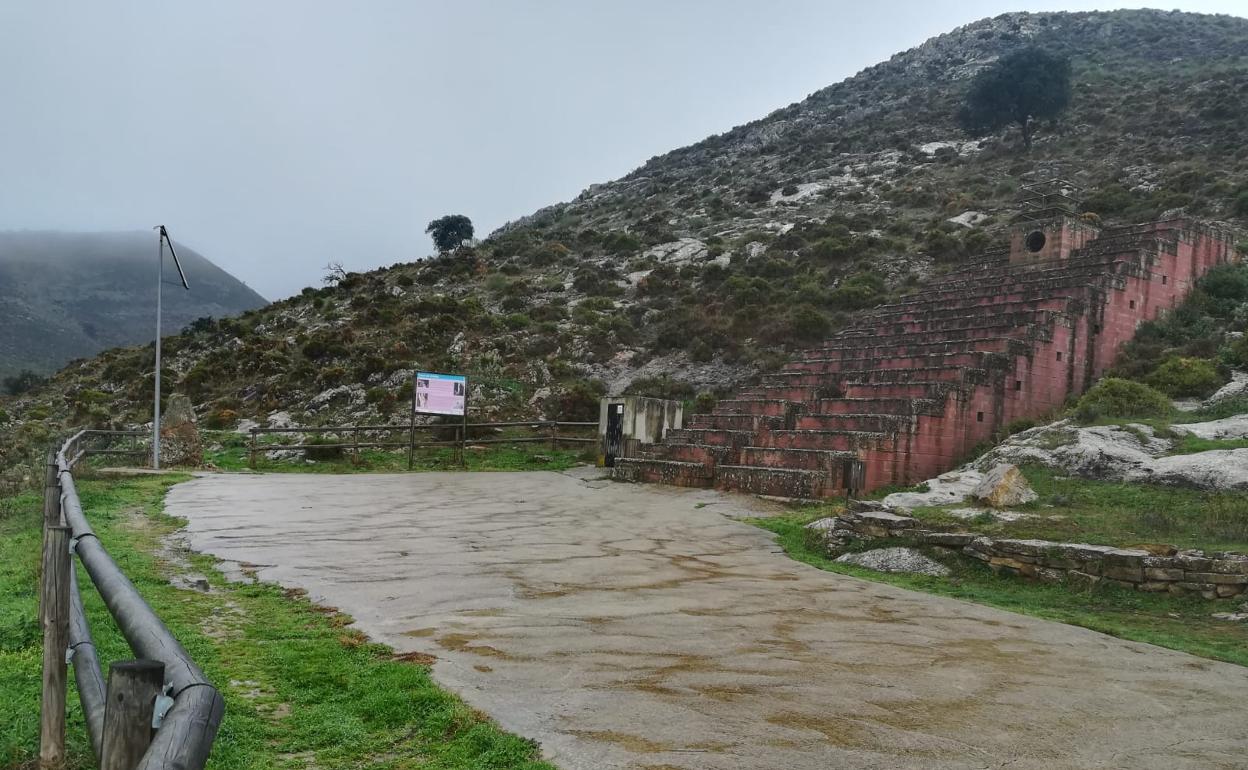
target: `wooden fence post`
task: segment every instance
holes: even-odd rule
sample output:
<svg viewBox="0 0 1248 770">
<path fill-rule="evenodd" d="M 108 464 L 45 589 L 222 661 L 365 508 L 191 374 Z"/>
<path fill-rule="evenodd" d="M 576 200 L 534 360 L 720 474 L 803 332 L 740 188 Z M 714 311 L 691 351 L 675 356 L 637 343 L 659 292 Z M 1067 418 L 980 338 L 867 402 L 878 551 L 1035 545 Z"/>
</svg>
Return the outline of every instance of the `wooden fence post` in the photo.
<svg viewBox="0 0 1248 770">
<path fill-rule="evenodd" d="M 361 462 L 359 440 L 359 430 L 356 426 L 353 430 L 353 465 L 359 466 Z"/>
<path fill-rule="evenodd" d="M 40 621 L 43 633 L 43 668 L 40 725 L 40 754 L 39 765 L 42 770 L 59 770 L 65 766 L 66 685 L 69 613 L 71 600 L 68 583 L 69 577 L 71 528 L 58 526 L 45 526 L 42 550 L 42 569 L 40 599 Z M 57 514 L 59 520 L 59 503 Z"/>
<path fill-rule="evenodd" d="M 409 425 L 409 439 L 407 465 L 407 469 L 410 471 L 414 469 L 415 436 L 416 432 L 414 421 L 413 424 Z"/>
<path fill-rule="evenodd" d="M 49 450 L 45 468 L 44 526 L 59 526 L 62 520 L 61 511 L 61 493 L 59 475 L 59 467 L 57 463 L 56 455 L 53 450 Z"/>
<path fill-rule="evenodd" d="M 254 428 L 250 430 L 249 455 L 249 468 L 253 470 L 256 468 L 257 452 L 257 436 L 256 431 Z"/>
<path fill-rule="evenodd" d="M 164 688 L 164 663 L 151 660 L 132 660 L 114 663 L 110 666 L 107 689 L 103 740 L 100 761 L 101 770 L 134 770 L 151 743 L 153 730 L 152 725 L 156 699 Z"/>
</svg>

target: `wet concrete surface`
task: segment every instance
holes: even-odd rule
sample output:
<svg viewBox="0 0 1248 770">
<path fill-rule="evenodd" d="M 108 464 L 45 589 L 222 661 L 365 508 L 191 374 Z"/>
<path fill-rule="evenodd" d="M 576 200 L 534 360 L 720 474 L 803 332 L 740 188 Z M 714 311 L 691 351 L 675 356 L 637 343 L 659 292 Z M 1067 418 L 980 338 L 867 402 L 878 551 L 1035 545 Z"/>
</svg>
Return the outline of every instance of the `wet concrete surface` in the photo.
<svg viewBox="0 0 1248 770">
<path fill-rule="evenodd" d="M 509 729 L 539 742 L 548 758 L 566 770 L 613 768 L 668 770 L 875 768 L 1248 768 L 1248 669 L 1044 621 L 816 570 L 787 558 L 767 533 L 733 518 L 768 513 L 767 503 L 712 491 L 615 484 L 584 470 L 570 473 L 208 476 L 179 485 L 169 493 L 168 513 L 187 518 L 191 547 L 257 569 L 259 578 L 307 590 L 314 599 L 353 615 L 362 631 L 400 651 L 433 654 L 435 678 Z"/>
</svg>

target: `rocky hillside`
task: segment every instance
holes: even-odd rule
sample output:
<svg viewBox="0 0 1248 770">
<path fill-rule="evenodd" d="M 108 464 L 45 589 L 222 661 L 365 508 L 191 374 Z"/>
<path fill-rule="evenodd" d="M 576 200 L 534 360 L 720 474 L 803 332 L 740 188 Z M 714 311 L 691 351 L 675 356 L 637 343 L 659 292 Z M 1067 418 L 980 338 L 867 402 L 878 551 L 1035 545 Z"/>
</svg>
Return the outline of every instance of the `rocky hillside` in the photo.
<svg viewBox="0 0 1248 770">
<path fill-rule="evenodd" d="M 1151 11 L 1074 14 L 1011 14 L 959 28 L 752 123 L 651 160 L 623 179 L 591 187 L 574 201 L 550 207 L 500 229 L 479 245 L 440 258 L 359 274 L 235 318 L 197 327 L 170 341 L 166 383 L 189 394 L 214 425 L 288 410 L 300 421 L 399 419 L 414 367 L 469 372 L 475 415 L 586 416 L 600 392 L 626 389 L 711 402 L 716 394 L 781 364 L 792 350 L 824 337 L 862 309 L 911 290 L 931 274 L 1001 243 L 1023 184 L 1058 176 L 1087 189 L 1086 211 L 1111 224 L 1178 215 L 1248 224 L 1248 159 L 1241 128 L 1248 113 L 1248 19 Z M 955 116 L 971 77 L 1003 54 L 1033 44 L 1071 58 L 1074 86 L 1072 106 L 1060 120 L 1038 128 L 1034 149 L 1026 153 L 1015 130 L 975 140 L 957 130 Z M 3 405 L 21 446 L 35 443 L 53 429 L 52 421 L 100 423 L 143 421 L 151 374 L 151 349 L 116 349 L 62 371 L 45 391 Z"/>
<path fill-rule="evenodd" d="M 0 337 L 0 379 L 27 369 L 43 374 L 54 372 L 72 359 L 90 356 L 109 348 L 150 340 L 154 329 L 155 235 L 150 232 L 87 233 L 23 231 L 0 233 L 0 321 L 5 331 Z M 194 291 L 170 290 L 165 294 L 165 328 L 175 332 L 197 318 L 230 316 L 266 305 L 266 300 L 202 256 L 184 246 L 176 247 Z"/>
</svg>

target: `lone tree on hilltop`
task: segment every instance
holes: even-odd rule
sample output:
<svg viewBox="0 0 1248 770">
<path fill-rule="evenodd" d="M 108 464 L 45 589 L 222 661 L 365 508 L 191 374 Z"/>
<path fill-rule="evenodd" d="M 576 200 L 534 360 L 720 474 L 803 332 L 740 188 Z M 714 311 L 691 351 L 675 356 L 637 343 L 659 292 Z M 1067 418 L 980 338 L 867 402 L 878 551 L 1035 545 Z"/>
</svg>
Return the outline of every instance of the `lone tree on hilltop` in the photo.
<svg viewBox="0 0 1248 770">
<path fill-rule="evenodd" d="M 1055 118 L 1068 107 L 1071 96 L 1071 70 L 1069 60 L 1035 47 L 1022 49 L 1006 55 L 974 78 L 958 116 L 959 123 L 970 135 L 981 136 L 1016 123 L 1021 127 L 1025 148 L 1031 149 L 1035 121 Z"/>
<path fill-rule="evenodd" d="M 446 253 L 460 246 L 463 242 L 472 238 L 474 233 L 474 229 L 470 219 L 466 216 L 458 214 L 442 216 L 430 222 L 425 231 L 430 234 L 435 246 L 440 253 Z"/>
</svg>

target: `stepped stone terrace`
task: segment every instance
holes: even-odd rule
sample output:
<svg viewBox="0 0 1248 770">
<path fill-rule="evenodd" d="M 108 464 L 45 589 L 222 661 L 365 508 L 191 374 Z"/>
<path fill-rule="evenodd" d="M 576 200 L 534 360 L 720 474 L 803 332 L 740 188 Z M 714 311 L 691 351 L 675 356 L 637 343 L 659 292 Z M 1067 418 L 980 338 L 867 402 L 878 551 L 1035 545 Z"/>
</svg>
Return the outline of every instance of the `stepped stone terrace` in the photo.
<svg viewBox="0 0 1248 770">
<path fill-rule="evenodd" d="M 1202 274 L 1216 264 L 1240 259 L 1231 231 L 1181 220 L 1101 230 L 1073 216 L 1017 227 L 1010 249 L 986 254 L 933 281 L 916 294 L 863 313 L 856 322 L 761 381 L 720 402 L 711 414 L 693 415 L 681 429 L 669 430 L 660 443 L 641 445 L 612 469 L 616 478 L 807 499 L 836 496 L 852 485 L 857 491 L 917 483 L 958 466 L 977 444 L 997 438 L 1012 420 L 1049 416 L 1100 377 L 1139 324 L 1178 304 Z"/>
</svg>

